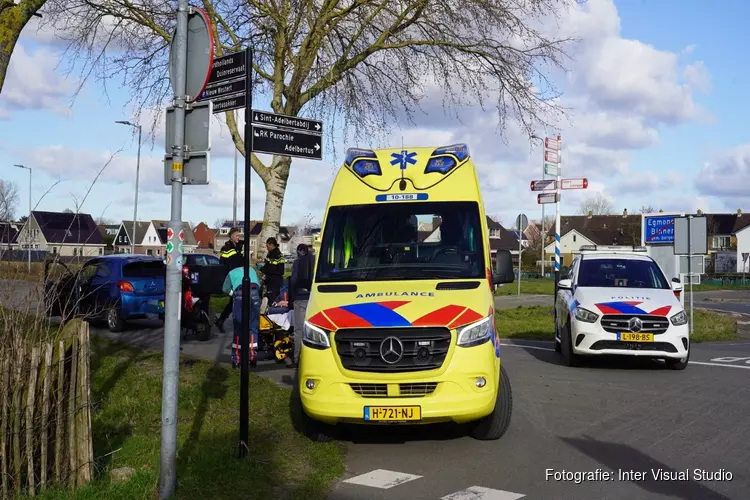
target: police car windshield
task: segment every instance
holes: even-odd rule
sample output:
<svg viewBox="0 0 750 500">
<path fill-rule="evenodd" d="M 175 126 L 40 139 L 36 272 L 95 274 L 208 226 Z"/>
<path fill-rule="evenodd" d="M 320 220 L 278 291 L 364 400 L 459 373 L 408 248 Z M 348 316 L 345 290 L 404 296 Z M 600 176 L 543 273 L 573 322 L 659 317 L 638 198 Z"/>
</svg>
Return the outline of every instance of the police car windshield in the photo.
<svg viewBox="0 0 750 500">
<path fill-rule="evenodd" d="M 581 287 L 612 287 L 658 289 L 671 289 L 670 285 L 661 271 L 655 263 L 649 260 L 605 258 L 588 259 L 584 258 L 581 262 L 577 285 Z"/>
<path fill-rule="evenodd" d="M 321 244 L 316 282 L 381 281 L 405 279 L 473 279 L 485 277 L 484 248 L 478 204 L 474 202 L 384 202 L 376 204 L 330 207 Z"/>
</svg>

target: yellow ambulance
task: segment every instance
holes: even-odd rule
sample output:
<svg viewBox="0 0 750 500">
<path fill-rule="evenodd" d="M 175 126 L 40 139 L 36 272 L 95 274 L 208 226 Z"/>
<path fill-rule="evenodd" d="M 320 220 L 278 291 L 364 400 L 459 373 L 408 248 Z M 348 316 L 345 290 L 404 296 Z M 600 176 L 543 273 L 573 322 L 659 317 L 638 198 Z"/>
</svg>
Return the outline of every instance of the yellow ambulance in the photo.
<svg viewBox="0 0 750 500">
<path fill-rule="evenodd" d="M 335 424 L 422 424 L 449 422 L 468 425 L 471 435 L 478 439 L 499 439 L 509 427 L 512 408 L 511 386 L 500 361 L 500 346 L 495 326 L 493 286 L 515 280 L 510 252 L 500 250 L 493 259 L 490 253 L 488 228 L 477 173 L 466 144 L 446 146 L 371 150 L 350 148 L 331 189 L 324 220 L 311 293 L 303 332 L 294 332 L 302 346 L 292 402 L 297 428 L 316 441 L 332 439 Z"/>
</svg>

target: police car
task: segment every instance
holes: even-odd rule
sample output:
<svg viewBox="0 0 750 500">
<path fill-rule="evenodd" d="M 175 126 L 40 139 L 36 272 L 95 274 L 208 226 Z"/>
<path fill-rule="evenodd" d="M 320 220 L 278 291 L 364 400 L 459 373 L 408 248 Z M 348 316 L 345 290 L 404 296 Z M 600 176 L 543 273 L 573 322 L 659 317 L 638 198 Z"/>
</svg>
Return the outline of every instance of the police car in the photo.
<svg viewBox="0 0 750 500">
<path fill-rule="evenodd" d="M 678 298 L 683 288 L 677 279 L 669 281 L 657 263 L 647 255 L 645 247 L 599 246 L 582 246 L 580 254 L 572 262 L 567 275 L 560 278 L 555 307 L 555 348 L 567 366 L 576 366 L 584 355 L 632 355 L 664 359 L 667 364 L 677 370 L 686 369 L 690 353 L 688 317 Z"/>
</svg>

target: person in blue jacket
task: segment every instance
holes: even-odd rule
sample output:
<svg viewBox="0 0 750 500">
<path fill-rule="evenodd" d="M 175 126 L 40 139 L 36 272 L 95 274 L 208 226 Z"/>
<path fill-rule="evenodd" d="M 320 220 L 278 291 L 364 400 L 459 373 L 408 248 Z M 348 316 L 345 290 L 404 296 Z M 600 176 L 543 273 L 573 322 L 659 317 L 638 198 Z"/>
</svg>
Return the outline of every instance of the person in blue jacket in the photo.
<svg viewBox="0 0 750 500">
<path fill-rule="evenodd" d="M 240 354 L 242 323 L 242 282 L 244 275 L 244 267 L 237 267 L 228 273 L 222 288 L 223 292 L 231 297 L 232 302 L 233 328 L 232 355 L 232 363 L 234 368 L 240 367 Z M 250 313 L 250 350 L 249 354 L 250 366 L 255 367 L 257 363 L 257 357 L 260 311 L 260 281 L 255 268 L 249 267 L 249 274 L 251 285 L 250 298 L 251 302 Z"/>
</svg>

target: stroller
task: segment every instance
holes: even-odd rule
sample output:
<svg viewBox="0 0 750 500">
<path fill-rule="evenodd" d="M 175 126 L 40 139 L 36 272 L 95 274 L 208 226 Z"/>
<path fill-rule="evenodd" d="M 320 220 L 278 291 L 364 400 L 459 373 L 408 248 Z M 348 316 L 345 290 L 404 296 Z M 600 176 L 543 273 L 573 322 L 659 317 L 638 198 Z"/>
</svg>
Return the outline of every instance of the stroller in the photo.
<svg viewBox="0 0 750 500">
<path fill-rule="evenodd" d="M 183 299 L 181 317 L 181 327 L 185 338 L 189 332 L 193 332 L 199 341 L 208 341 L 211 337 L 211 322 L 209 314 L 209 296 L 193 296 L 192 281 L 184 269 L 182 280 L 182 292 Z"/>
</svg>

